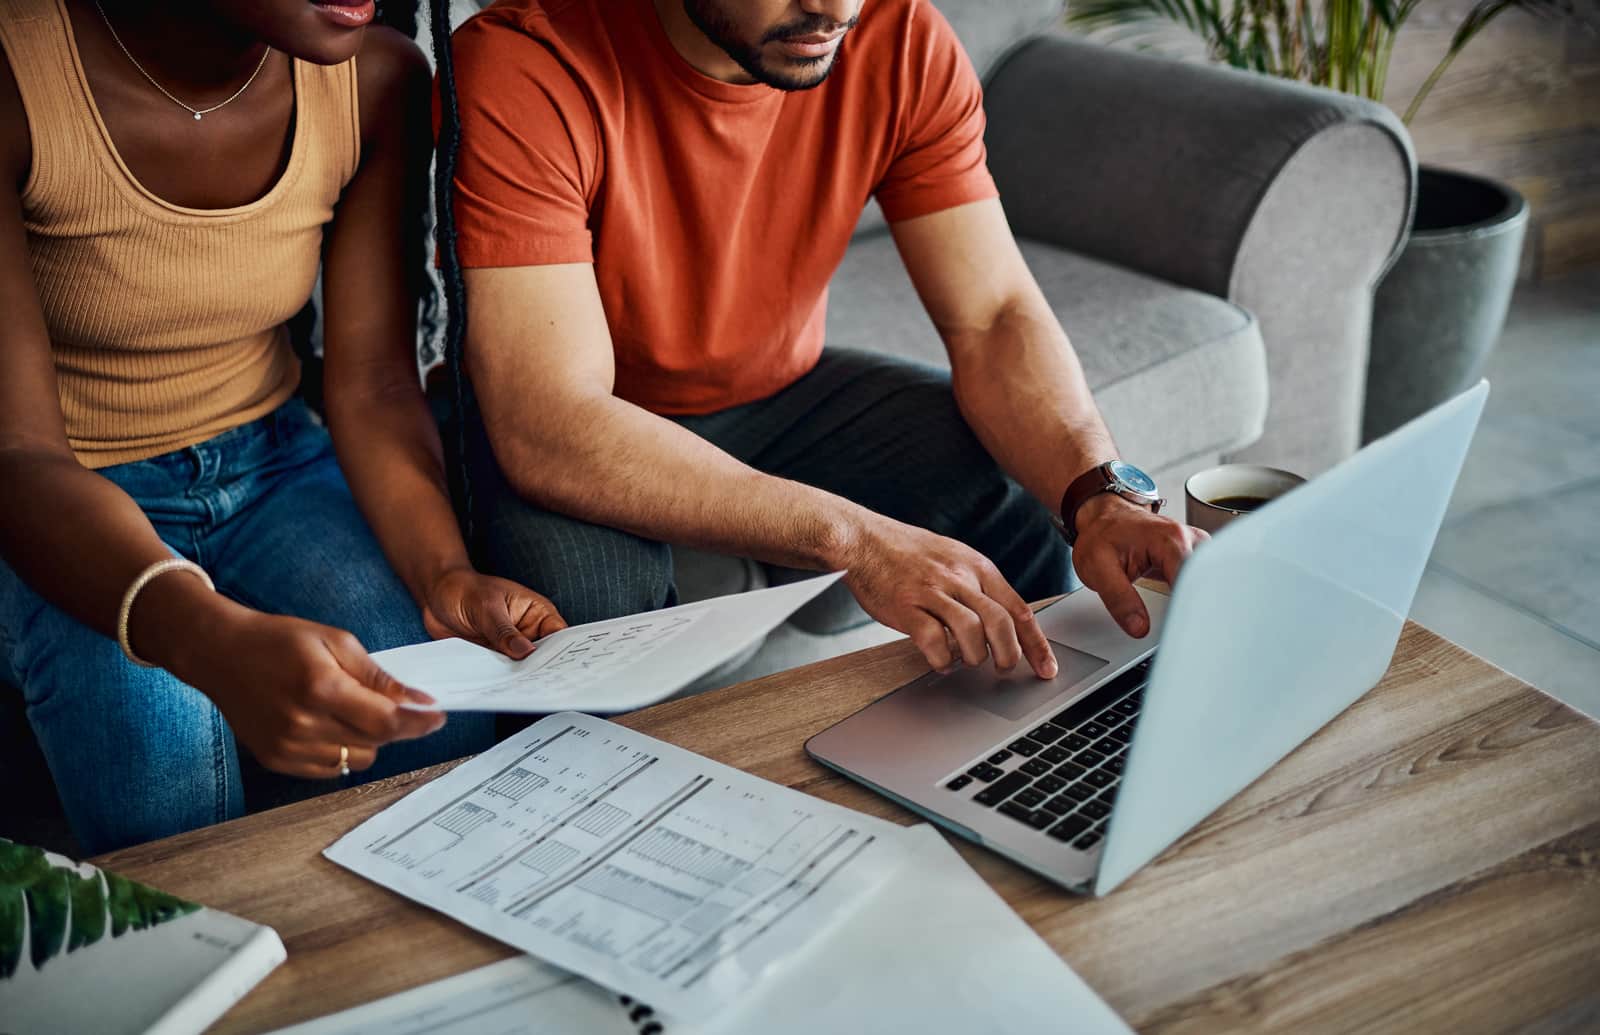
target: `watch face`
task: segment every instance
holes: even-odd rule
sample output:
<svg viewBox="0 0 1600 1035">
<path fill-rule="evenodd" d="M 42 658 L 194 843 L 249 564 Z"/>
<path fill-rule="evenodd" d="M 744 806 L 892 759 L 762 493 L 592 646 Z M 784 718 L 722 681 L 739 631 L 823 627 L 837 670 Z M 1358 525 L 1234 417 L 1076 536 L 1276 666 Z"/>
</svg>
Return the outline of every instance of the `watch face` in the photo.
<svg viewBox="0 0 1600 1035">
<path fill-rule="evenodd" d="M 1147 496 L 1156 496 L 1157 489 L 1153 479 L 1141 469 L 1122 461 L 1113 461 L 1108 465 L 1111 475 L 1135 493 Z"/>
</svg>

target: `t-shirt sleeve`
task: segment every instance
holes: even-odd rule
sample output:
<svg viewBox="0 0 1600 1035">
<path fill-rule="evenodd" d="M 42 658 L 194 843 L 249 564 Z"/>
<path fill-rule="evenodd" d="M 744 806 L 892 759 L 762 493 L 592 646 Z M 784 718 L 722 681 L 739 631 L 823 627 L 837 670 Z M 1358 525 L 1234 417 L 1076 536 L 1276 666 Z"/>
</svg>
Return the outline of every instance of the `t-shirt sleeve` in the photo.
<svg viewBox="0 0 1600 1035">
<path fill-rule="evenodd" d="M 905 65 L 907 108 L 900 122 L 902 129 L 886 172 L 874 192 L 888 221 L 896 222 L 999 195 L 988 169 L 983 138 L 986 123 L 982 105 L 982 88 L 976 72 L 949 23 L 929 1 L 917 3 L 910 21 Z"/>
<path fill-rule="evenodd" d="M 518 26 L 499 21 L 490 15 L 480 15 L 462 26 L 452 38 L 461 123 L 461 140 L 453 182 L 458 254 L 462 267 L 505 267 L 594 261 L 589 216 L 598 176 L 599 135 L 587 97 L 555 56 Z"/>
</svg>

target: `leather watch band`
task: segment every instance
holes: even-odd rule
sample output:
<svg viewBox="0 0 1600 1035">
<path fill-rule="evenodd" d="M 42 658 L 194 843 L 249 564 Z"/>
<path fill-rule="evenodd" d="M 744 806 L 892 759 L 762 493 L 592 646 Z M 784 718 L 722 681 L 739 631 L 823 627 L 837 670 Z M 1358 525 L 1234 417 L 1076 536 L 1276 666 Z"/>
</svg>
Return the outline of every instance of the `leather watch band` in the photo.
<svg viewBox="0 0 1600 1035">
<path fill-rule="evenodd" d="M 1077 533 L 1075 522 L 1076 512 L 1082 504 L 1105 490 L 1112 482 L 1105 462 L 1089 469 L 1069 483 L 1062 497 L 1060 508 L 1060 529 L 1069 546 L 1075 544 Z"/>
<path fill-rule="evenodd" d="M 1075 519 L 1078 509 L 1090 499 L 1103 492 L 1112 491 L 1134 502 L 1143 502 L 1117 490 L 1117 481 L 1111 471 L 1111 460 L 1093 467 L 1076 478 L 1069 484 L 1062 497 L 1058 527 L 1069 546 L 1075 545 L 1078 536 Z M 1163 502 L 1159 497 L 1148 504 L 1153 512 L 1159 513 Z"/>
</svg>

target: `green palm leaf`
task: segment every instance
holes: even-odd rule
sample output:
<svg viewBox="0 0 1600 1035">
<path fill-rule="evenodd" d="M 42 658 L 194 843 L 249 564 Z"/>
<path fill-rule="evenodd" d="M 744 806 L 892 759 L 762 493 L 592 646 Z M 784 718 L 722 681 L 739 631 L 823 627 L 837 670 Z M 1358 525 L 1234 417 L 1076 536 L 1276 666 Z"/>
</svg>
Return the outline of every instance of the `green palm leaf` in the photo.
<svg viewBox="0 0 1600 1035">
<path fill-rule="evenodd" d="M 0 980 L 7 979 L 14 974 L 20 961 L 24 937 L 26 914 L 21 891 L 12 887 L 0 885 Z"/>
<path fill-rule="evenodd" d="M 71 916 L 67 947 L 69 953 L 100 940 L 105 935 L 107 911 L 105 907 L 105 896 L 100 873 L 85 877 L 68 872 L 69 893 L 71 905 Z"/>
<path fill-rule="evenodd" d="M 0 840 L 0 978 L 10 978 L 20 963 L 25 932 L 28 928 L 29 911 L 25 903 L 27 889 L 48 876 L 52 868 L 42 851 Z"/>
<path fill-rule="evenodd" d="M 1174 31 L 1201 41 L 1213 60 L 1271 75 L 1302 80 L 1375 99 L 1383 96 L 1395 36 L 1422 0 L 1292 0 L 1242 0 L 1194 0 L 1076 0 L 1068 6 L 1067 24 L 1081 30 L 1106 33 L 1107 38 L 1154 48 L 1172 40 Z M 1600 25 L 1600 0 L 1478 0 L 1455 33 L 1447 53 L 1423 84 L 1404 116 L 1408 122 L 1452 61 L 1490 22 L 1509 9 L 1550 17 L 1574 17 L 1592 27 Z"/>
<path fill-rule="evenodd" d="M 54 865 L 43 850 L 0 840 L 0 980 L 12 977 L 21 963 L 25 931 L 32 965 L 37 970 L 57 956 L 102 941 L 109 925 L 113 937 L 159 925 L 202 908 L 198 905 L 115 875 L 96 870 L 84 877 L 72 865 Z"/>
<path fill-rule="evenodd" d="M 66 871 L 52 869 L 48 874 L 25 889 L 25 897 L 29 914 L 30 947 L 33 966 L 37 969 L 60 952 L 64 945 L 70 906 Z"/>
</svg>

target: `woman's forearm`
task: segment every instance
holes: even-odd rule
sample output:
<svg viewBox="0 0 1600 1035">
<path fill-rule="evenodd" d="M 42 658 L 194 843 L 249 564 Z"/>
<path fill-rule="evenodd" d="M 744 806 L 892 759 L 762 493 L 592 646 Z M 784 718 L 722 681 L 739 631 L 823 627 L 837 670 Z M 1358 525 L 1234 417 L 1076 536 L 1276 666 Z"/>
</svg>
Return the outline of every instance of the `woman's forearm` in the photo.
<svg viewBox="0 0 1600 1035">
<path fill-rule="evenodd" d="M 380 391 L 345 391 L 330 383 L 327 401 L 328 423 L 340 464 L 359 506 L 392 565 L 420 607 L 426 604 L 431 588 L 449 571 L 470 567 L 469 557 L 449 497 L 439 435 L 420 389 L 407 384 Z"/>
<path fill-rule="evenodd" d="M 146 567 L 174 556 L 134 500 L 111 481 L 80 465 L 70 454 L 49 448 L 20 446 L 0 450 L 0 484 L 6 485 L 13 504 L 0 508 L 0 556 L 40 596 L 88 626 L 111 638 L 117 636 L 117 619 L 124 593 Z M 191 574 L 170 573 L 153 580 L 142 590 L 130 615 L 129 639 L 137 655 L 182 676 L 195 649 L 204 643 L 203 631 L 214 621 L 241 609 Z"/>
</svg>

